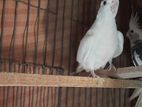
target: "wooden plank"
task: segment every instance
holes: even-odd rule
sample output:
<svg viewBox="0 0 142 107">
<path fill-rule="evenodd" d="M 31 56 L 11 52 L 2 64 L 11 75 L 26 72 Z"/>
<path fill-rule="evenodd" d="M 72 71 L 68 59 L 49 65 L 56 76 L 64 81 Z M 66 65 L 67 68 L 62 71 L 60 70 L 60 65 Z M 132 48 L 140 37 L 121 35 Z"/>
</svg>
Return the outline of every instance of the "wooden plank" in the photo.
<svg viewBox="0 0 142 107">
<path fill-rule="evenodd" d="M 138 66 L 136 67 L 133 66 L 129 67 L 119 68 L 108 70 L 104 69 L 106 70 L 98 70 L 94 72 L 98 75 L 100 75 L 104 77 L 113 77 L 114 78 L 125 79 L 138 78 L 142 77 L 142 66 Z M 81 72 L 79 73 L 73 73 L 73 75 L 85 76 L 89 74 L 85 72 Z"/>
<path fill-rule="evenodd" d="M 110 70 L 102 70 L 96 71 L 96 73 L 102 75 L 102 74 L 110 77 L 121 78 L 126 79 L 135 78 L 142 77 L 142 66 L 136 66 L 138 67 L 131 66 L 133 67 L 129 67 L 119 68 L 115 70 L 114 69 Z"/>
<path fill-rule="evenodd" d="M 142 83 L 141 81 L 133 80 L 123 80 L 109 79 L 103 78 L 105 79 L 99 78 L 84 77 L 70 76 L 65 76 L 47 75 L 33 74 L 15 73 L 0 73 L 0 86 L 36 86 L 53 87 L 94 87 L 111 88 L 142 88 Z"/>
</svg>

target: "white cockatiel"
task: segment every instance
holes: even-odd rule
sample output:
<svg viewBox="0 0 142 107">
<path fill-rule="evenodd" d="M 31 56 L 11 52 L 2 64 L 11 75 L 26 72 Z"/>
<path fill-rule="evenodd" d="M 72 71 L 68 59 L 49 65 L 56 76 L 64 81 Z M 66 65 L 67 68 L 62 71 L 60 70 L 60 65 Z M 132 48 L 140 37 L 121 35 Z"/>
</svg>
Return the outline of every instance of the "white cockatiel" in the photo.
<svg viewBox="0 0 142 107">
<path fill-rule="evenodd" d="M 131 47 L 131 53 L 133 64 L 136 66 L 142 65 L 142 30 L 139 23 L 139 20 L 140 16 L 139 18 L 137 12 L 134 16 L 134 14 L 131 15 L 131 18 L 129 24 L 129 29 L 127 33 L 127 37 L 129 38 Z M 139 89 L 135 89 L 133 93 L 130 98 L 132 100 L 136 98 L 137 96 L 138 98 L 138 99 L 136 103 L 135 107 L 142 107 L 142 90 L 140 87 Z"/>
<path fill-rule="evenodd" d="M 80 72 L 83 70 L 84 70 L 91 73 L 93 77 L 99 77 L 93 72 L 96 70 L 102 68 L 106 67 L 105 66 L 109 61 L 110 65 L 111 68 L 112 64 L 112 59 L 118 56 L 122 53 L 123 49 L 123 42 L 124 42 L 122 33 L 121 32 L 117 30 L 116 22 L 115 18 L 118 10 L 119 4 L 119 0 L 102 0 L 95 22 L 93 24 L 82 39 L 79 46 L 77 54 L 77 59 L 76 59 L 79 64 L 79 65 L 76 72 Z"/>
</svg>

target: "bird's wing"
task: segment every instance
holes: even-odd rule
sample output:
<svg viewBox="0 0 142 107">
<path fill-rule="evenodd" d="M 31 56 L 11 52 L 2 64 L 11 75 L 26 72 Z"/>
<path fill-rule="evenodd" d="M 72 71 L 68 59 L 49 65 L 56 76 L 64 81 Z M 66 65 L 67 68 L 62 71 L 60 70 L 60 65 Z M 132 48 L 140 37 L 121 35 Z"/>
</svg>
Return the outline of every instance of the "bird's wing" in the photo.
<svg viewBox="0 0 142 107">
<path fill-rule="evenodd" d="M 142 65 L 142 42 L 137 44 L 132 48 L 132 59 L 135 66 Z"/>
<path fill-rule="evenodd" d="M 115 50 L 113 45 L 111 45 L 112 43 L 111 36 L 109 40 L 108 38 L 108 41 L 101 36 L 99 35 L 105 35 L 105 32 L 102 31 L 98 32 L 96 30 L 91 32 L 87 32 L 86 34 L 81 41 L 78 49 L 77 56 L 77 61 L 79 64 L 80 65 L 85 67 L 83 68 L 90 69 L 97 69 L 101 67 L 104 67 L 108 61 L 113 55 L 114 54 L 114 50 Z M 107 51 L 108 50 L 110 51 Z"/>
<path fill-rule="evenodd" d="M 121 54 L 123 50 L 124 40 L 123 34 L 122 34 L 119 30 L 117 34 L 118 40 L 118 42 L 115 53 L 114 54 L 113 58 L 117 57 Z"/>
<path fill-rule="evenodd" d="M 133 62 L 135 66 L 142 65 L 142 59 L 141 59 L 139 54 L 135 53 L 137 52 L 135 50 L 132 57 Z"/>
<path fill-rule="evenodd" d="M 93 37 L 89 36 L 88 32 L 83 38 L 80 43 L 77 54 L 77 61 L 80 62 L 81 62 L 87 58 L 88 55 L 89 57 L 89 52 L 90 52 L 93 45 L 92 38 Z"/>
<path fill-rule="evenodd" d="M 132 60 L 134 65 L 137 66 L 142 65 L 142 43 L 141 42 L 137 44 L 132 48 Z M 140 89 L 135 89 L 133 93 L 130 98 L 131 100 L 134 99 L 139 96 L 139 98 L 138 99 L 135 107 L 142 107 L 139 105 L 142 105 L 142 88 L 138 88 Z"/>
</svg>

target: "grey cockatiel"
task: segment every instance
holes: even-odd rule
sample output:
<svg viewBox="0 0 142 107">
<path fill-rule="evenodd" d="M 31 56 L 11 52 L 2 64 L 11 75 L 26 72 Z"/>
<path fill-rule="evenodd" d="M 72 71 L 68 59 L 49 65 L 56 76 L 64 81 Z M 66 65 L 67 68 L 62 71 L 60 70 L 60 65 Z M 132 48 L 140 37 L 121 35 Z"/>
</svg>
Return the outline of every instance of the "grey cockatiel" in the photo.
<svg viewBox="0 0 142 107">
<path fill-rule="evenodd" d="M 136 12 L 135 16 L 133 13 L 131 16 L 131 18 L 129 24 L 129 29 L 127 33 L 127 37 L 129 38 L 131 47 L 131 53 L 133 64 L 136 66 L 142 65 L 142 29 L 140 27 L 138 14 Z M 135 107 L 142 107 L 142 89 L 135 89 L 135 90 L 130 98 L 131 100 L 137 97 L 138 97 L 138 99 L 136 103 Z"/>
<path fill-rule="evenodd" d="M 139 25 L 138 21 L 139 19 L 137 13 L 136 13 L 135 17 L 132 13 L 131 18 L 129 24 L 129 29 L 127 33 L 127 37 L 129 38 L 130 42 L 132 55 L 132 59 L 133 63 L 135 66 L 142 65 L 142 50 L 141 52 L 142 48 L 142 30 Z"/>
<path fill-rule="evenodd" d="M 77 54 L 77 59 L 76 59 L 79 64 L 78 69 L 77 67 L 77 72 L 82 72 L 80 71 L 84 70 L 91 73 L 93 76 L 94 77 L 99 77 L 93 72 L 96 70 L 102 68 L 104 68 L 107 63 L 109 62 L 111 67 L 112 65 L 112 59 L 118 56 L 122 53 L 123 47 L 123 37 L 122 33 L 117 30 L 117 28 L 115 18 L 118 10 L 119 4 L 119 0 L 102 0 L 98 12 L 95 22 L 93 24 L 82 39 L 79 46 Z"/>
</svg>

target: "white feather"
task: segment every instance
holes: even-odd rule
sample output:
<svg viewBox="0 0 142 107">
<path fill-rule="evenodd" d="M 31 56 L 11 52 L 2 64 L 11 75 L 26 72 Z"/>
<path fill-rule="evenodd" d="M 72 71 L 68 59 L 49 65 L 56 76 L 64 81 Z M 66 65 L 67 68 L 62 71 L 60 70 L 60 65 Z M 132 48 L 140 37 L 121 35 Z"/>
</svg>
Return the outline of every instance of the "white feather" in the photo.
<svg viewBox="0 0 142 107">
<path fill-rule="evenodd" d="M 142 65 L 142 61 L 139 56 L 136 52 L 135 50 L 134 52 L 134 59 L 135 59 L 137 63 L 136 65 L 135 61 L 133 61 L 133 63 L 136 67 L 137 64 L 139 65 Z"/>
<path fill-rule="evenodd" d="M 95 21 L 84 37 L 82 39 L 79 46 L 77 54 L 77 62 L 78 62 L 80 67 L 78 68 L 82 68 L 87 71 L 92 71 L 96 70 L 100 68 L 104 68 L 108 61 L 112 60 L 112 58 L 116 57 L 121 54 L 121 53 L 123 49 L 123 38 L 121 33 L 117 31 L 116 23 L 115 21 L 115 17 L 116 13 L 112 13 L 111 8 L 111 4 L 112 0 L 106 0 L 108 4 L 104 6 L 103 7 L 103 3 L 101 3 L 101 6 L 98 12 L 97 17 Z M 116 0 L 116 2 L 120 2 L 117 0 Z M 118 8 L 117 6 L 116 8 Z"/>
<path fill-rule="evenodd" d="M 117 44 L 117 48 L 113 57 L 114 58 L 119 57 L 117 56 L 121 55 L 122 51 L 123 51 L 124 39 L 123 35 L 119 30 L 117 33 L 118 40 Z"/>
</svg>

